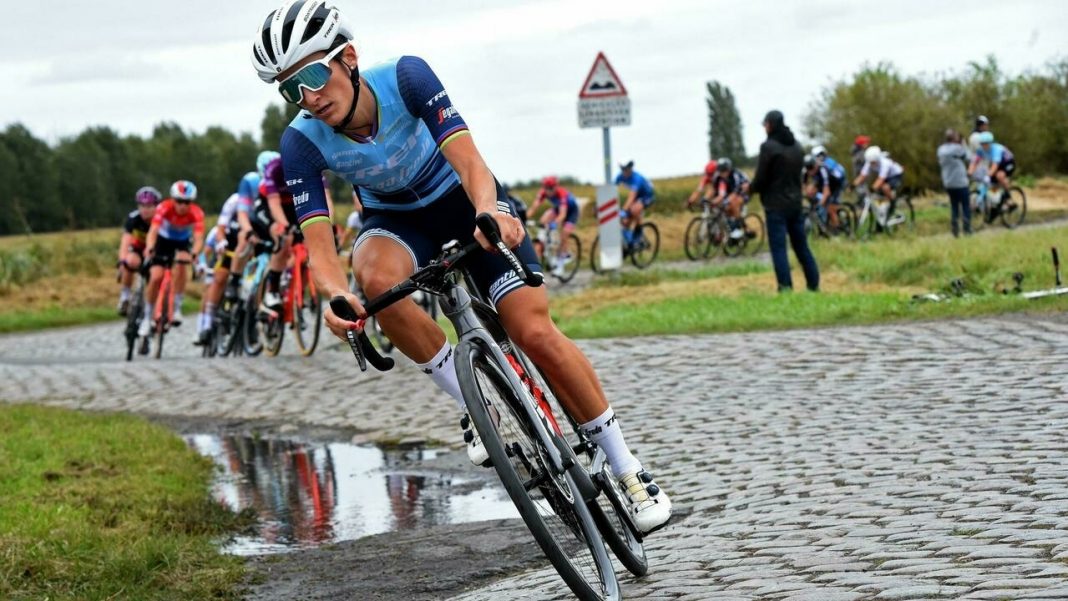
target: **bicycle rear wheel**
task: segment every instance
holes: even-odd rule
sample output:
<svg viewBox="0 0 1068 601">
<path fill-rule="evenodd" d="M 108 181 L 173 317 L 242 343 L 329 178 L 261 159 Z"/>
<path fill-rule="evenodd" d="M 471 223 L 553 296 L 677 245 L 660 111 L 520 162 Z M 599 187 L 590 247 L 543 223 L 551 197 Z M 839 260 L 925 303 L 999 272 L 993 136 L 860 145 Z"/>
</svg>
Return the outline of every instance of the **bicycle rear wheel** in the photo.
<svg viewBox="0 0 1068 601">
<path fill-rule="evenodd" d="M 600 274 L 604 272 L 601 268 L 599 249 L 599 236 L 596 236 L 591 246 L 591 251 L 590 262 L 591 270 L 596 274 Z"/>
<path fill-rule="evenodd" d="M 840 236 L 853 237 L 855 229 L 855 216 L 853 211 L 850 206 L 843 205 L 835 208 L 835 212 L 838 219 L 838 227 L 835 233 Z"/>
<path fill-rule="evenodd" d="M 462 340 L 457 349 L 456 370 L 461 389 L 467 402 L 469 414 L 504 486 L 538 544 L 576 597 L 585 601 L 619 600 L 619 588 L 612 564 L 597 526 L 570 473 L 556 474 L 546 459 L 546 452 L 524 407 L 526 392 L 515 388 L 506 374 L 513 368 L 502 363 L 482 339 Z"/>
<path fill-rule="evenodd" d="M 137 295 L 131 303 L 128 309 L 125 332 L 124 332 L 127 344 L 126 360 L 131 362 L 138 338 L 138 331 L 143 315 L 144 308 L 143 303 L 143 290 L 139 290 L 133 294 Z"/>
<path fill-rule="evenodd" d="M 639 234 L 633 244 L 630 256 L 632 263 L 639 268 L 644 268 L 649 266 L 656 258 L 658 254 L 660 243 L 660 238 L 659 231 L 656 225 L 650 222 L 646 222 L 640 225 Z"/>
<path fill-rule="evenodd" d="M 1011 186 L 1008 191 L 1008 197 L 1002 200 L 1000 211 L 1000 218 L 1004 226 L 1011 229 L 1023 223 L 1026 215 L 1027 206 L 1025 192 L 1018 186 Z"/>
<path fill-rule="evenodd" d="M 568 237 L 569 254 L 565 257 L 556 257 L 556 261 L 563 261 L 565 267 L 560 275 L 556 276 L 559 281 L 566 283 L 572 280 L 577 273 L 579 268 L 582 254 L 581 251 L 581 242 L 577 235 L 570 233 Z"/>
<path fill-rule="evenodd" d="M 257 336 L 262 344 L 262 349 L 270 356 L 277 356 L 281 349 L 284 333 L 284 307 L 279 309 L 278 314 L 268 314 L 260 311 L 253 317 L 257 330 Z M 267 290 L 267 278 L 263 278 L 257 296 L 257 306 L 262 306 L 263 297 Z M 284 300 L 285 290 L 278 291 Z"/>
<path fill-rule="evenodd" d="M 745 250 L 750 256 L 755 255 L 763 250 L 766 239 L 766 230 L 764 221 L 759 215 L 753 214 L 748 214 L 743 219 L 743 229 L 745 236 Z"/>
<path fill-rule="evenodd" d="M 213 322 L 214 336 L 216 347 L 216 354 L 225 357 L 230 355 L 234 350 L 241 335 L 240 325 L 242 321 L 243 307 L 241 302 L 235 298 L 224 297 Z"/>
<path fill-rule="evenodd" d="M 251 356 L 258 356 L 263 350 L 263 344 L 260 335 L 260 331 L 258 316 L 258 299 L 257 292 L 253 292 L 244 303 L 244 308 L 240 325 L 242 348 L 246 355 Z"/>
<path fill-rule="evenodd" d="M 292 304 L 293 328 L 298 348 L 303 356 L 309 356 L 314 353 L 319 339 L 322 321 L 322 300 L 314 290 L 314 286 L 310 280 L 311 274 L 307 266 L 302 266 L 302 280 L 304 284 L 304 289 L 292 295 L 293 300 Z"/>
</svg>

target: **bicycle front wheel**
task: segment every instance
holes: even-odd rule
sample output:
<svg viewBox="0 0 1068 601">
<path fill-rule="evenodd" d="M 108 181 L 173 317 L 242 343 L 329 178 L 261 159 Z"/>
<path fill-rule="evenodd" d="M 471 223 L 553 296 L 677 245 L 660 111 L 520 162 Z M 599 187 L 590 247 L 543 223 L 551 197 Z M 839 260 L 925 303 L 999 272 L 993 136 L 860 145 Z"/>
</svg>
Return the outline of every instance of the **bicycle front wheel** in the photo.
<svg viewBox="0 0 1068 601">
<path fill-rule="evenodd" d="M 752 256 L 757 254 L 763 250 L 766 239 L 766 230 L 764 221 L 759 215 L 753 214 L 747 214 L 743 220 L 743 229 L 745 236 L 745 249 L 748 254 Z"/>
<path fill-rule="evenodd" d="M 703 258 L 707 258 L 711 255 L 712 245 L 712 239 L 710 229 L 707 224 L 707 220 L 701 215 L 692 219 L 687 227 L 684 238 L 684 249 L 685 253 L 690 260 L 695 261 Z"/>
<path fill-rule="evenodd" d="M 1004 226 L 1011 229 L 1023 223 L 1025 218 L 1027 209 L 1026 196 L 1021 187 L 1013 186 L 1009 188 L 1007 197 L 1003 197 L 1000 210 L 1000 218 Z"/>
<path fill-rule="evenodd" d="M 591 269 L 595 274 L 599 274 L 603 273 L 601 266 L 599 250 L 599 236 L 596 236 L 591 246 L 591 250 L 590 263 Z"/>
<path fill-rule="evenodd" d="M 548 559 L 577 598 L 586 601 L 619 600 L 619 586 L 603 540 L 581 494 L 569 473 L 557 474 L 546 458 L 547 454 L 536 431 L 540 424 L 532 424 L 524 405 L 526 393 L 515 388 L 506 374 L 513 367 L 501 363 L 485 341 L 476 338 L 461 341 L 456 352 L 456 370 L 460 386 L 466 400 L 469 414 L 486 448 L 497 473 L 524 521 Z"/>
<path fill-rule="evenodd" d="M 157 321 L 155 331 L 156 343 L 154 352 L 154 356 L 157 360 L 161 358 L 163 343 L 173 309 L 170 305 L 170 296 L 169 285 L 163 284 L 161 296 L 163 300 L 160 303 L 160 319 Z"/>
<path fill-rule="evenodd" d="M 314 290 L 313 285 L 309 279 L 311 277 L 310 270 L 302 266 L 304 286 L 303 290 L 292 295 L 293 300 L 292 304 L 293 326 L 296 341 L 302 355 L 309 356 L 314 353 L 319 339 L 322 321 L 322 300 Z"/>
<path fill-rule="evenodd" d="M 660 238 L 659 231 L 656 225 L 650 222 L 645 222 L 640 227 L 639 232 L 633 245 L 631 253 L 631 260 L 634 265 L 639 268 L 643 268 L 647 267 L 654 261 L 658 254 L 660 243 Z"/>
</svg>

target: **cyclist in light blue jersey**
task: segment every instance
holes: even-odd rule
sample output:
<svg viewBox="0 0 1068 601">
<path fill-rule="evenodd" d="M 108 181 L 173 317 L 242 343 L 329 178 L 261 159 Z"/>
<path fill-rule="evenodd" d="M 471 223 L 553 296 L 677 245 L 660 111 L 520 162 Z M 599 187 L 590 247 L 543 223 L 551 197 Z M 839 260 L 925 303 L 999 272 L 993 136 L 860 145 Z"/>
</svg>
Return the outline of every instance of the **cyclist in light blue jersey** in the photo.
<svg viewBox="0 0 1068 601">
<path fill-rule="evenodd" d="M 513 214 L 513 208 L 480 154 L 466 125 L 437 76 L 422 58 L 404 56 L 361 71 L 348 22 L 338 10 L 319 0 L 289 1 L 263 19 L 253 44 L 252 62 L 263 82 L 277 83 L 284 99 L 303 108 L 285 131 L 280 143 L 285 179 L 306 242 L 318 288 L 326 297 L 344 296 L 358 315 L 366 315 L 337 261 L 329 213 L 320 178 L 326 169 L 359 188 L 364 209 L 364 226 L 354 244 L 351 262 L 357 281 L 368 296 L 378 296 L 438 255 L 443 244 L 455 239 L 463 244 L 476 240 L 489 251 L 490 245 L 475 225 L 475 214 L 487 213 L 496 221 L 503 239 L 532 270 L 540 269 L 524 226 Z M 670 500 L 626 445 L 618 421 L 586 356 L 551 322 L 545 288 L 528 288 L 502 257 L 486 252 L 467 263 L 474 282 L 496 306 L 508 334 L 545 374 L 564 406 L 603 450 L 627 495 L 636 524 L 645 532 L 664 526 L 670 517 Z M 408 297 L 375 316 L 389 338 L 465 410 L 454 367 L 452 349 L 439 326 Z M 467 420 L 462 420 L 470 460 L 483 465 L 489 456 Z M 326 324 L 341 339 L 356 325 L 324 309 Z"/>
<path fill-rule="evenodd" d="M 624 200 L 622 210 L 625 241 L 630 243 L 632 234 L 641 225 L 644 209 L 655 202 L 655 191 L 649 180 L 634 170 L 634 160 L 620 165 L 621 171 L 615 179 L 615 185 L 624 187 L 628 192 L 627 198 Z"/>
<path fill-rule="evenodd" d="M 976 136 L 979 145 L 968 171 L 969 176 L 973 175 L 979 167 L 985 163 L 988 167 L 990 183 L 993 191 L 999 189 L 1007 193 L 1011 182 L 1010 177 L 1015 171 L 1016 166 L 1013 153 L 1005 146 L 994 141 L 993 132 L 985 131 Z"/>
</svg>

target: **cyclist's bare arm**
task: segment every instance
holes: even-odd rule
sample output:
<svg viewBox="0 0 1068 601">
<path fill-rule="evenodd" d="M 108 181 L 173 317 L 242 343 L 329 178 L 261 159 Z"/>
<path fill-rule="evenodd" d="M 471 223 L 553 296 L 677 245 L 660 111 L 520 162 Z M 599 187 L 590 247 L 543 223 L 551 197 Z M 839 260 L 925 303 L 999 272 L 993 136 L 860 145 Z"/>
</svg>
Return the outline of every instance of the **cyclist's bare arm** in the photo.
<svg viewBox="0 0 1068 601">
<path fill-rule="evenodd" d="M 324 186 L 324 193 L 329 214 L 331 223 L 335 222 L 335 216 L 333 199 L 331 190 L 330 190 L 329 186 Z"/>
<path fill-rule="evenodd" d="M 279 193 L 272 193 L 267 196 L 268 207 L 273 221 L 280 234 L 284 234 L 289 225 L 281 205 L 281 198 Z"/>
<path fill-rule="evenodd" d="M 829 203 L 829 199 L 831 194 L 829 185 L 825 185 L 822 190 L 822 197 L 821 204 L 825 205 L 825 204 Z"/>
<path fill-rule="evenodd" d="M 498 211 L 496 186 L 492 175 L 475 145 L 470 135 L 464 135 L 449 142 L 442 150 L 443 155 L 459 176 L 462 184 L 477 213 L 488 213 L 493 216 L 499 227 L 504 243 L 511 249 L 519 245 L 525 235 L 525 226 L 508 213 Z M 480 230 L 472 224 L 476 240 L 486 249 L 491 249 L 490 245 Z"/>
<path fill-rule="evenodd" d="M 202 229 L 194 232 L 194 239 L 192 247 L 191 253 L 194 257 L 200 254 L 201 249 L 202 251 L 205 235 Z"/>
<path fill-rule="evenodd" d="M 348 283 L 341 265 L 338 260 L 334 243 L 332 225 L 327 221 L 319 221 L 308 224 L 303 230 L 304 241 L 309 254 L 309 261 L 313 277 L 319 290 L 324 291 L 325 297 L 344 296 L 353 307 L 358 315 L 364 314 L 364 309 L 358 298 L 349 292 Z M 327 303 L 324 307 L 325 323 L 334 335 L 344 340 L 346 331 L 355 327 L 354 323 L 346 321 L 335 315 Z"/>
<path fill-rule="evenodd" d="M 236 217 L 238 221 L 240 230 L 238 237 L 238 242 L 237 247 L 235 250 L 235 255 L 241 255 L 248 243 L 249 234 L 252 230 L 252 226 L 247 213 L 238 210 Z"/>
<path fill-rule="evenodd" d="M 121 238 L 119 247 L 118 252 L 118 261 L 120 262 L 124 261 L 127 251 L 131 242 L 132 237 L 129 233 L 124 231 Z"/>
<path fill-rule="evenodd" d="M 149 231 L 146 237 L 146 255 L 154 253 L 156 244 L 158 239 L 159 227 L 157 224 L 153 223 L 150 227 Z"/>
</svg>

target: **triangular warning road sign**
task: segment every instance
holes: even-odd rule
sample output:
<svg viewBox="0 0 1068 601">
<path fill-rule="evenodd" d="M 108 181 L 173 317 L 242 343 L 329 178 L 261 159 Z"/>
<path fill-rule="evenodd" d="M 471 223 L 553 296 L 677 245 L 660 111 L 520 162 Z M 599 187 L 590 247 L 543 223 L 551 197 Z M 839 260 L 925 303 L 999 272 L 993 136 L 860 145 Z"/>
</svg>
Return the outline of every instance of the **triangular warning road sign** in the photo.
<svg viewBox="0 0 1068 601">
<path fill-rule="evenodd" d="M 603 52 L 599 52 L 580 92 L 579 98 L 594 98 L 618 96 L 626 96 L 627 92 L 622 82 L 609 63 Z"/>
</svg>

